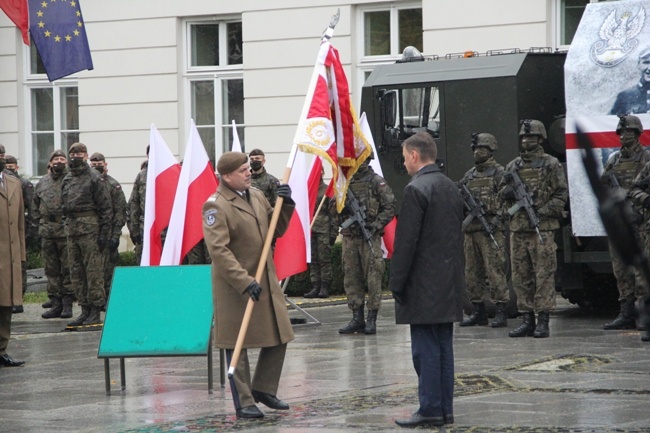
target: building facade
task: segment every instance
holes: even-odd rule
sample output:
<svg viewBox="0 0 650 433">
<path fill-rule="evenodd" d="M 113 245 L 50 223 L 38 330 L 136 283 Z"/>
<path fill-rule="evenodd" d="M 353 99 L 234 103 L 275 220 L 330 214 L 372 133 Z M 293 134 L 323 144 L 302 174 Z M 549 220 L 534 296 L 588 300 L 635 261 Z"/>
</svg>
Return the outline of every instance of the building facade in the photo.
<svg viewBox="0 0 650 433">
<path fill-rule="evenodd" d="M 23 173 L 35 179 L 45 173 L 49 153 L 79 140 L 87 145 L 90 153 L 98 151 L 106 155 L 111 175 L 123 183 L 127 197 L 145 155 L 151 123 L 157 126 L 173 153 L 182 159 L 191 118 L 195 120 L 211 160 L 216 160 L 232 143 L 231 121 L 235 120 L 244 149 L 262 148 L 267 154 L 267 169 L 278 176 L 282 174 L 305 97 L 322 33 L 339 7 L 340 17 L 332 43 L 339 51 L 349 78 L 353 104 L 358 108 L 361 86 L 375 65 L 399 60 L 404 46 L 414 45 L 426 56 L 505 49 L 539 47 L 567 48 L 587 0 L 460 0 L 452 2 L 441 0 L 399 0 L 388 2 L 361 0 L 344 3 L 321 0 L 234 1 L 116 0 L 109 2 L 85 0 L 81 5 L 95 70 L 83 71 L 52 83 L 47 80 L 35 49 L 22 44 L 21 35 L 8 18 L 0 12 L 0 139 L 9 153 L 17 156 Z"/>
</svg>

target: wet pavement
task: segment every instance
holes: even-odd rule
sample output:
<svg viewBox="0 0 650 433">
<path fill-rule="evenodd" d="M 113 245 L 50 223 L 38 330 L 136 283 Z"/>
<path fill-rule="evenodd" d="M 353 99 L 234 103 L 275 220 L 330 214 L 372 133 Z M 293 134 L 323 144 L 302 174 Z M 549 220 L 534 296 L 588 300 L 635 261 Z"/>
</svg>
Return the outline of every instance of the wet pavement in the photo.
<svg viewBox="0 0 650 433">
<path fill-rule="evenodd" d="M 105 395 L 104 361 L 96 357 L 101 332 L 62 332 L 66 319 L 41 320 L 41 305 L 26 304 L 24 314 L 14 315 L 13 336 L 8 351 L 14 358 L 27 361 L 24 368 L 0 368 L 0 433 L 47 432 L 157 433 L 162 432 L 393 432 L 403 430 L 394 424 L 395 418 L 406 418 L 417 409 L 416 377 L 410 358 L 409 327 L 393 325 L 393 300 L 385 301 L 379 317 L 377 335 L 340 336 L 336 330 L 350 320 L 350 313 L 340 299 L 306 305 L 306 311 L 322 323 L 318 326 L 295 326 L 296 340 L 289 345 L 278 396 L 291 405 L 290 411 L 282 412 L 260 407 L 267 414 L 263 420 L 236 420 L 229 387 L 219 388 L 218 351 L 215 355 L 215 391 L 208 394 L 207 357 L 126 358 L 126 390 L 120 391 L 119 360 L 111 360 L 112 396 Z M 551 316 L 551 339 L 509 338 L 507 332 L 519 324 L 519 319 L 510 319 L 508 328 L 455 327 L 456 379 L 454 425 L 419 429 L 452 432 L 630 432 L 650 432 L 650 343 L 641 343 L 639 331 L 603 331 L 602 324 L 614 316 L 587 313 L 559 299 L 558 308 Z M 298 319 L 306 317 L 292 309 L 291 318 Z"/>
</svg>

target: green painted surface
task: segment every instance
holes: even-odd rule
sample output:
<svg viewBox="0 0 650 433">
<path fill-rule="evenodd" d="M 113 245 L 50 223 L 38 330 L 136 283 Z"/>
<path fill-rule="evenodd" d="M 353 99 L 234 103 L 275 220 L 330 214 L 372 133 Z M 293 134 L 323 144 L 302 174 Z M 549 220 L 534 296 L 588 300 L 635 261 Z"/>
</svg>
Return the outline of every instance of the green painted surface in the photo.
<svg viewBox="0 0 650 433">
<path fill-rule="evenodd" d="M 98 358 L 117 357 L 207 355 L 213 312 L 210 265 L 187 266 L 117 267 L 115 272 L 98 352 Z"/>
</svg>

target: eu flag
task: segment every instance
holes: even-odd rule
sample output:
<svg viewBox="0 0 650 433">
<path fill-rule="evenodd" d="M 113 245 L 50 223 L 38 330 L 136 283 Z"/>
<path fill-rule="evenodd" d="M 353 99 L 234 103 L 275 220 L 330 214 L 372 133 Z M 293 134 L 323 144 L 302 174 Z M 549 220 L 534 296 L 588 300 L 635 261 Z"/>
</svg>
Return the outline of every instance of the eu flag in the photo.
<svg viewBox="0 0 650 433">
<path fill-rule="evenodd" d="M 30 33 L 40 56 L 50 82 L 85 69 L 92 70 L 93 65 L 84 24 L 78 0 L 28 0 L 29 12 Z"/>
</svg>

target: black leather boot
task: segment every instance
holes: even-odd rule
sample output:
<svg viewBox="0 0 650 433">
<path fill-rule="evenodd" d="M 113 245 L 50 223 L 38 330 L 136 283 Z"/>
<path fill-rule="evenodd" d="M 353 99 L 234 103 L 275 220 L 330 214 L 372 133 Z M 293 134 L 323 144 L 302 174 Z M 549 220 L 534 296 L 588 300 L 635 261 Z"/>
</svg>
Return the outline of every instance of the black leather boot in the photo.
<svg viewBox="0 0 650 433">
<path fill-rule="evenodd" d="M 372 335 L 376 334 L 376 322 L 378 311 L 379 310 L 368 310 L 368 314 L 365 327 L 364 333 L 368 335 Z"/>
<path fill-rule="evenodd" d="M 535 316 L 534 312 L 524 312 L 522 315 L 523 320 L 522 324 L 513 330 L 508 333 L 509 337 L 518 337 L 533 336 L 535 329 Z"/>
<path fill-rule="evenodd" d="M 550 336 L 549 325 L 549 312 L 543 311 L 538 314 L 537 321 L 537 325 L 533 334 L 534 338 L 547 338 Z"/>
<path fill-rule="evenodd" d="M 42 303 L 42 308 L 47 309 L 51 308 L 53 304 L 52 303 L 52 296 L 50 296 L 48 300 L 46 302 Z"/>
<path fill-rule="evenodd" d="M 90 312 L 90 313 L 86 319 L 83 323 L 83 325 L 97 325 L 102 323 L 100 313 L 101 315 L 101 308 L 103 307 L 97 306 L 92 306 Z"/>
<path fill-rule="evenodd" d="M 91 311 L 91 307 L 89 306 L 82 305 L 81 307 L 82 311 L 80 315 L 74 320 L 69 322 L 68 323 L 67 325 L 72 327 L 75 326 L 81 326 L 89 316 Z"/>
<path fill-rule="evenodd" d="M 340 334 L 353 334 L 359 332 L 365 332 L 364 307 L 362 306 L 354 310 L 353 311 L 353 319 L 344 327 L 338 330 Z"/>
<path fill-rule="evenodd" d="M 494 319 L 491 323 L 491 327 L 495 328 L 502 327 L 507 327 L 507 316 L 505 303 L 496 303 L 496 313 Z"/>
<path fill-rule="evenodd" d="M 619 314 L 612 322 L 606 323 L 603 327 L 603 329 L 607 330 L 636 329 L 635 314 L 635 303 L 634 299 L 620 300 L 620 310 Z"/>
<path fill-rule="evenodd" d="M 72 316 L 72 312 L 73 296 L 71 295 L 64 295 L 62 299 L 62 311 L 60 317 L 63 318 L 71 318 Z"/>
<path fill-rule="evenodd" d="M 478 325 L 483 326 L 488 325 L 488 319 L 486 311 L 484 302 L 473 302 L 474 310 L 471 315 L 460 323 L 461 327 Z"/>
<path fill-rule="evenodd" d="M 642 341 L 646 342 L 650 342 L 650 297 L 645 299 L 644 305 L 645 305 L 643 316 L 643 322 L 645 326 L 645 330 L 642 332 L 641 337 Z"/>
<path fill-rule="evenodd" d="M 41 317 L 45 319 L 57 318 L 61 317 L 62 309 L 63 309 L 62 302 L 61 298 L 55 297 L 51 297 L 51 303 L 52 305 L 50 309 L 43 313 L 42 313 Z"/>
<path fill-rule="evenodd" d="M 306 293 L 302 296 L 309 299 L 318 297 L 320 290 L 320 284 L 316 282 L 315 282 L 313 283 L 312 284 L 312 290 L 307 293 Z"/>
<path fill-rule="evenodd" d="M 318 294 L 318 298 L 328 298 L 329 296 L 329 288 L 330 282 L 328 281 L 322 281 L 320 290 Z"/>
</svg>

